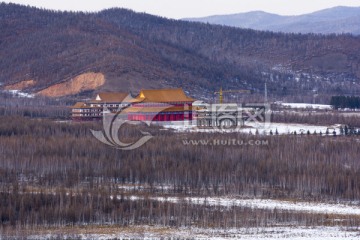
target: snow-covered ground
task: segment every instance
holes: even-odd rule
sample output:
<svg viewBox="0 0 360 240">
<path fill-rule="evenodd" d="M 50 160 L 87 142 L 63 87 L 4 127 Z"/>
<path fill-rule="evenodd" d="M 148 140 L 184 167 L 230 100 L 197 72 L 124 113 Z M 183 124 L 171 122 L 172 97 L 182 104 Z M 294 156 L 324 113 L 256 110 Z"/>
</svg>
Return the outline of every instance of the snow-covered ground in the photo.
<svg viewBox="0 0 360 240">
<path fill-rule="evenodd" d="M 260 224 L 258 227 L 248 228 L 219 228 L 177 227 L 138 225 L 124 227 L 108 225 L 101 226 L 75 227 L 61 229 L 45 230 L 34 233 L 25 239 L 114 239 L 207 239 L 215 240 L 228 239 L 240 239 L 253 240 L 257 239 L 272 240 L 351 240 L 360 239 L 360 227 L 320 226 L 309 227 L 305 226 L 299 226 L 292 222 L 285 224 L 275 224 L 271 226 L 264 226 Z M 176 203 L 186 201 L 190 204 L 227 207 L 240 206 L 255 209 L 280 210 L 285 210 L 297 212 L 306 212 L 310 214 L 333 214 L 340 215 L 351 218 L 360 216 L 360 202 L 344 203 L 332 203 L 302 202 L 260 199 L 245 199 L 223 196 L 225 197 L 187 197 L 183 198 L 175 197 L 146 197 L 146 199 L 157 201 L 166 201 Z M 139 196 L 135 195 L 124 197 L 130 200 L 137 201 L 145 198 L 142 194 Z M 136 187 L 141 187 L 141 185 L 126 185 L 118 187 L 122 187 L 126 189 Z M 164 188 L 170 188 L 170 185 L 165 185 Z"/>
<path fill-rule="evenodd" d="M 26 98 L 33 98 L 36 96 L 33 94 L 31 94 L 19 91 L 20 90 L 6 90 L 3 92 L 7 92 L 10 93 L 14 96 Z"/>
<path fill-rule="evenodd" d="M 193 204 L 228 207 L 236 206 L 241 207 L 246 207 L 254 209 L 281 210 L 285 210 L 297 212 L 303 212 L 319 214 L 326 214 L 349 215 L 360 215 L 360 203 L 349 205 L 351 204 L 335 204 L 315 202 L 304 202 L 288 201 L 265 199 L 243 199 L 227 197 L 187 197 L 183 198 L 175 197 L 151 197 L 147 198 L 155 201 L 165 201 L 174 203 L 178 203 L 184 201 Z M 142 197 L 136 196 L 130 196 L 129 199 L 135 201 L 142 199 Z"/>
<path fill-rule="evenodd" d="M 138 184 L 128 184 L 126 185 L 119 185 L 118 188 L 126 191 L 131 191 L 135 190 L 138 191 L 147 190 L 151 188 L 150 185 Z M 152 189 L 162 190 L 164 191 L 168 191 L 174 189 L 174 186 L 172 185 L 154 185 L 156 186 L 152 186 Z"/>
<path fill-rule="evenodd" d="M 246 133 L 250 133 L 255 134 L 257 129 L 260 135 L 261 134 L 267 134 L 267 136 L 270 132 L 271 131 L 274 135 L 277 130 L 279 134 L 292 134 L 296 131 L 297 135 L 302 133 L 306 134 L 308 131 L 312 134 L 316 131 L 317 135 L 321 132 L 323 134 L 327 133 L 326 132 L 327 129 L 332 136 L 334 129 L 337 135 L 338 134 L 340 133 L 340 125 L 322 126 L 305 124 L 287 123 L 269 123 L 263 126 L 253 122 L 249 122 L 245 125 L 250 127 L 252 128 L 244 128 L 240 129 L 240 132 Z"/>
<path fill-rule="evenodd" d="M 276 104 L 280 105 L 287 108 L 304 109 L 317 109 L 326 110 L 330 110 L 332 109 L 331 105 L 318 104 L 302 103 L 290 103 L 276 102 Z"/>
<path fill-rule="evenodd" d="M 287 123 L 263 123 L 249 122 L 245 122 L 245 127 L 241 127 L 234 129 L 230 129 L 226 130 L 217 128 L 199 128 L 194 124 L 189 123 L 181 124 L 174 124 L 164 125 L 165 128 L 173 129 L 179 132 L 200 132 L 217 133 L 215 132 L 224 133 L 230 133 L 235 132 L 251 134 L 269 135 L 271 131 L 275 135 L 276 131 L 280 134 L 292 134 L 296 131 L 297 134 L 305 134 L 309 131 L 312 135 L 316 131 L 317 134 L 321 133 L 325 135 L 327 129 L 330 135 L 333 135 L 333 131 L 335 130 L 336 134 L 340 134 L 340 126 L 339 124 L 328 126 L 322 126 L 305 124 Z"/>
<path fill-rule="evenodd" d="M 194 234 L 197 239 L 210 239 L 214 240 L 227 239 L 246 239 L 248 240 L 263 239 L 272 240 L 270 239 L 285 240 L 305 240 L 309 239 L 314 240 L 327 240 L 332 239 L 336 240 L 345 239 L 359 239 L 360 235 L 360 232 L 354 230 L 350 231 L 336 227 L 317 227 L 313 228 L 299 227 L 267 227 L 263 228 L 248 228 L 250 229 L 242 228 L 238 229 L 216 230 L 207 230 L 203 229 L 199 230 Z"/>
<path fill-rule="evenodd" d="M 238 239 L 255 240 L 259 239 L 274 240 L 343 240 L 356 240 L 360 239 L 360 228 L 324 227 L 312 227 L 290 226 L 269 227 L 247 228 L 236 228 L 220 229 L 216 228 L 212 229 L 198 228 L 193 227 L 189 228 L 182 227 L 178 228 L 170 228 L 159 226 L 133 226 L 135 227 L 121 228 L 112 228 L 106 229 L 106 227 L 100 228 L 103 230 L 98 230 L 95 228 L 91 233 L 73 234 L 62 234 L 65 240 L 74 238 L 79 239 L 165 239 L 208 239 L 212 240 L 231 239 Z M 26 238 L 36 240 L 49 239 L 59 237 L 59 235 L 57 234 L 48 233 L 43 235 L 33 235 Z M 103 233 L 104 231 L 108 231 L 108 233 Z M 95 233 L 98 231 L 102 233 Z"/>
</svg>

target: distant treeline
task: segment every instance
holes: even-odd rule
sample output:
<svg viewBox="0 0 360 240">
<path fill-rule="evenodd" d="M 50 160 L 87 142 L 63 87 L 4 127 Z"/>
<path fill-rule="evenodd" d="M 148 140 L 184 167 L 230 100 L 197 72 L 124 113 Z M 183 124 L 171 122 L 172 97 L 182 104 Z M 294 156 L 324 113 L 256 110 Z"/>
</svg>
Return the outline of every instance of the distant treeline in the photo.
<svg viewBox="0 0 360 240">
<path fill-rule="evenodd" d="M 56 99 L 43 97 L 25 98 L 19 97 L 15 97 L 5 92 L 0 91 L 0 116 L 20 116 L 32 118 L 43 118 L 60 119 L 64 120 L 70 118 L 71 112 L 70 106 L 74 104 L 76 100 L 69 98 Z"/>
<path fill-rule="evenodd" d="M 336 109 L 342 108 L 359 109 L 360 107 L 360 97 L 352 96 L 332 96 L 330 104 Z"/>
</svg>

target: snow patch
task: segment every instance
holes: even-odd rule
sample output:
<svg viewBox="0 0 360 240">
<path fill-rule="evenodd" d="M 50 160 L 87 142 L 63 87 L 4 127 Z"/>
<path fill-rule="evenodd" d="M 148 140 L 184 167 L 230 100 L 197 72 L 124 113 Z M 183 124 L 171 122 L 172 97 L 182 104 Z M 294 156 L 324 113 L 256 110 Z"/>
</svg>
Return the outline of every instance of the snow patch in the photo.
<svg viewBox="0 0 360 240">
<path fill-rule="evenodd" d="M 34 94 L 30 94 L 28 93 L 22 92 L 19 90 L 6 90 L 3 92 L 7 92 L 13 95 L 13 96 L 25 98 L 34 98 L 35 96 Z"/>
<path fill-rule="evenodd" d="M 235 133 L 233 132 L 248 134 L 253 134 L 257 133 L 261 135 L 270 135 L 271 133 L 275 135 L 276 131 L 279 134 L 294 134 L 295 131 L 298 134 L 307 134 L 309 131 L 312 135 L 315 131 L 318 135 L 321 132 L 324 136 L 327 130 L 328 130 L 329 135 L 333 135 L 334 130 L 337 135 L 340 134 L 340 129 L 338 124 L 329 126 L 322 126 L 305 124 L 285 123 L 265 123 L 249 122 L 245 122 L 245 127 L 238 128 L 225 130 L 227 129 L 207 128 L 199 128 L 194 124 L 177 124 L 179 125 L 171 124 L 167 124 L 162 126 L 166 129 L 173 129 L 178 132 L 188 132 L 219 133 Z"/>
<path fill-rule="evenodd" d="M 319 104 L 301 103 L 290 103 L 276 102 L 276 104 L 280 105 L 287 108 L 304 109 L 315 109 L 328 110 L 332 110 L 332 106 L 330 105 Z"/>
<path fill-rule="evenodd" d="M 234 206 L 252 208 L 252 209 L 283 210 L 298 212 L 302 212 L 324 214 L 351 215 L 360 215 L 360 205 L 355 205 L 322 203 L 314 202 L 304 202 L 288 201 L 265 199 L 242 199 L 226 197 L 186 197 L 182 198 L 176 197 L 151 197 L 147 199 L 150 199 L 156 201 L 176 203 L 183 201 L 193 204 L 215 206 L 230 207 Z M 130 196 L 129 199 L 133 201 L 141 200 L 144 198 L 137 196 Z M 120 195 L 116 197 L 120 200 Z"/>
<path fill-rule="evenodd" d="M 324 136 L 327 130 L 328 130 L 329 135 L 332 135 L 335 130 L 336 134 L 340 134 L 340 130 L 339 125 L 323 126 L 312 125 L 306 124 L 284 123 L 270 123 L 264 128 L 259 127 L 257 123 L 250 122 L 245 124 L 250 127 L 252 128 L 242 128 L 239 132 L 255 134 L 257 129 L 259 134 L 262 134 L 269 135 L 271 131 L 274 135 L 275 134 L 277 130 L 278 134 L 292 134 L 295 132 L 298 134 L 307 134 L 308 130 L 312 135 L 316 130 L 317 135 L 321 132 Z"/>
<path fill-rule="evenodd" d="M 105 234 L 98 234 L 94 233 L 86 234 L 65 234 L 60 238 L 69 239 L 141 239 L 208 239 L 212 240 L 235 239 L 258 240 L 258 239 L 275 240 L 286 240 L 290 239 L 295 240 L 338 240 L 342 239 L 353 240 L 358 240 L 360 236 L 359 228 L 325 227 L 313 227 L 291 226 L 269 227 L 247 228 L 229 228 L 225 229 L 215 228 L 180 227 L 181 228 L 169 228 L 161 226 L 135 226 L 127 229 L 125 228 L 111 233 Z M 28 236 L 27 239 L 46 239 L 59 238 L 59 235 L 55 234 L 46 234 L 42 235 L 36 235 Z M 96 227 L 93 231 L 96 232 Z"/>
</svg>

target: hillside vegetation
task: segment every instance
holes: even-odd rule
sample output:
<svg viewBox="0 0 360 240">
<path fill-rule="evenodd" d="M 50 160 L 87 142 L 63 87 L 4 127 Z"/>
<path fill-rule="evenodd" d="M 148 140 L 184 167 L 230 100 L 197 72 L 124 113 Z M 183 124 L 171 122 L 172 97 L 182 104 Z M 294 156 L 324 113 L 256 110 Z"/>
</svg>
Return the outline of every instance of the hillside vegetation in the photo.
<svg viewBox="0 0 360 240">
<path fill-rule="evenodd" d="M 269 91 L 274 95 L 305 95 L 314 89 L 325 94 L 342 94 L 355 93 L 359 90 L 360 64 L 360 38 L 348 35 L 315 35 L 281 34 L 173 20 L 158 17 L 122 9 L 110 9 L 95 13 L 58 12 L 10 4 L 0 3 L 0 54 L 2 58 L 0 65 L 0 83 L 11 84 L 31 79 L 37 83 L 27 90 L 37 92 L 56 84 L 68 81 L 81 74 L 91 72 L 104 74 L 106 81 L 98 90 L 113 91 L 120 90 L 137 92 L 140 88 L 173 87 L 182 87 L 199 98 L 208 96 L 221 86 L 234 89 L 244 88 L 262 92 L 265 80 L 269 80 Z"/>
</svg>

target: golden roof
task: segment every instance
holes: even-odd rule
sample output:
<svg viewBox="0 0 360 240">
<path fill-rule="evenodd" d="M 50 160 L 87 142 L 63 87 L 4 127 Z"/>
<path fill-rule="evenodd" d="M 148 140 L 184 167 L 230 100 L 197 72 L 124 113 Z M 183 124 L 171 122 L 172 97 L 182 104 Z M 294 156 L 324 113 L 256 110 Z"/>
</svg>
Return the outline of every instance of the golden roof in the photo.
<svg viewBox="0 0 360 240">
<path fill-rule="evenodd" d="M 192 102 L 195 100 L 187 96 L 181 88 L 176 88 L 178 89 L 167 89 L 147 90 L 141 90 L 140 94 L 131 102 L 148 102 L 156 103 L 177 102 Z"/>
<path fill-rule="evenodd" d="M 76 109 L 81 108 L 86 108 L 86 104 L 83 102 L 77 102 L 76 104 L 71 107 L 72 108 Z"/>
</svg>

